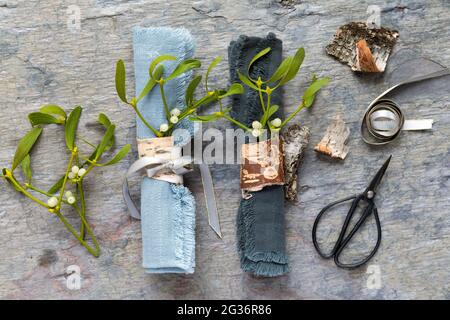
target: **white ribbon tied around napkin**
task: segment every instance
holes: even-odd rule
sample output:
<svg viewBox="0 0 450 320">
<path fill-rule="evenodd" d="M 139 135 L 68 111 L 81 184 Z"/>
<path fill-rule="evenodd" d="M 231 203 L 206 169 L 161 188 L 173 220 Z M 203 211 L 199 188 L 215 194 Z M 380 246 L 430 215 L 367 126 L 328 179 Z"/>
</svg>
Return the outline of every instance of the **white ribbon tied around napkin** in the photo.
<svg viewBox="0 0 450 320">
<path fill-rule="evenodd" d="M 152 179 L 157 173 L 168 170 L 172 171 L 174 175 L 166 175 L 167 179 L 157 178 L 160 180 L 164 180 L 173 183 L 181 184 L 183 181 L 182 175 L 188 172 L 192 171 L 192 158 L 188 156 L 184 156 L 176 159 L 165 159 L 157 157 L 147 157 L 145 156 L 133 163 L 128 170 L 123 183 L 123 196 L 133 218 L 140 219 L 140 212 L 130 195 L 128 184 L 128 178 L 134 174 L 146 168 L 147 176 Z"/>
<path fill-rule="evenodd" d="M 145 169 L 148 177 L 154 179 L 166 181 L 175 184 L 183 184 L 183 177 L 182 175 L 193 170 L 192 165 L 192 158 L 189 156 L 182 156 L 182 151 L 180 147 L 174 146 L 173 137 L 164 137 L 162 138 L 140 139 L 137 140 L 139 155 L 140 159 L 133 163 L 128 170 L 123 183 L 123 196 L 132 217 L 136 219 L 140 219 L 140 212 L 129 193 L 128 178 L 133 175 Z"/>
<path fill-rule="evenodd" d="M 183 184 L 183 175 L 193 170 L 193 159 L 189 156 L 182 156 L 182 149 L 178 146 L 174 146 L 173 141 L 173 137 L 162 137 L 164 138 L 138 139 L 138 150 L 140 159 L 133 163 L 128 170 L 124 180 L 122 189 L 124 200 L 133 218 L 137 219 L 141 218 L 140 212 L 132 198 L 129 191 L 128 178 L 133 175 L 146 169 L 147 177 L 158 180 L 166 181 L 175 184 Z M 205 196 L 209 224 L 219 237 L 222 237 L 219 217 L 216 204 L 214 189 L 211 173 L 206 163 L 199 164 Z"/>
</svg>

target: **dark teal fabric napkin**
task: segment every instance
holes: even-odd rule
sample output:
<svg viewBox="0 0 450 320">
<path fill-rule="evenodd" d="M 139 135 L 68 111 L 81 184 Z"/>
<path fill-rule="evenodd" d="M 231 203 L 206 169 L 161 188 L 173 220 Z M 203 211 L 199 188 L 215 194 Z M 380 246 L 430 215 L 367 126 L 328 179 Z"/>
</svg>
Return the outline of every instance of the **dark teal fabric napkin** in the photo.
<svg viewBox="0 0 450 320">
<path fill-rule="evenodd" d="M 269 186 L 258 192 L 252 192 L 250 199 L 242 199 L 238 210 L 237 221 L 237 229 L 238 251 L 240 256 L 241 268 L 245 271 L 260 276 L 272 277 L 282 275 L 288 272 L 288 260 L 285 248 L 285 230 L 283 186 Z M 237 71 L 247 75 L 247 67 L 254 55 L 267 47 L 271 47 L 271 51 L 253 65 L 250 71 L 250 76 L 256 80 L 260 75 L 263 80 L 270 78 L 282 61 L 282 42 L 273 33 L 269 33 L 265 38 L 241 36 L 237 40 L 230 43 L 228 50 L 229 65 L 231 82 L 240 82 Z M 255 120 L 259 120 L 262 113 L 258 92 L 245 86 L 245 94 L 233 96 L 232 105 L 232 117 L 249 126 Z M 279 105 L 279 110 L 274 117 L 282 117 L 282 90 L 275 90 L 271 97 L 271 103 Z"/>
</svg>

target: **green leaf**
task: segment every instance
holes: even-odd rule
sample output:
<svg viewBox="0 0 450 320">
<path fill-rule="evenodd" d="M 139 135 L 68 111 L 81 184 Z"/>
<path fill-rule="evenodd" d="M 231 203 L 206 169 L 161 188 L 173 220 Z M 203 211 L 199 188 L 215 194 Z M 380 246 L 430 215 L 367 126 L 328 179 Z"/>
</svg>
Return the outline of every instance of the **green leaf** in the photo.
<svg viewBox="0 0 450 320">
<path fill-rule="evenodd" d="M 100 113 L 98 117 L 98 122 L 104 126 L 106 130 L 107 129 L 112 125 L 112 124 L 108 117 L 103 113 Z M 107 150 L 111 149 L 115 142 L 115 138 L 114 135 L 113 135 L 107 145 L 105 150 Z"/>
<path fill-rule="evenodd" d="M 31 158 L 29 154 L 27 154 L 21 163 L 22 169 L 24 176 L 28 182 L 31 182 L 32 178 L 31 163 Z"/>
<path fill-rule="evenodd" d="M 206 106 L 213 102 L 217 101 L 218 100 L 218 96 L 216 94 L 212 94 L 212 95 L 207 94 L 196 102 L 197 108 L 201 107 L 202 106 Z"/>
<path fill-rule="evenodd" d="M 149 80 L 144 88 L 140 94 L 137 100 L 137 102 L 138 102 L 148 94 L 154 87 L 157 82 L 153 79 L 149 79 Z"/>
<path fill-rule="evenodd" d="M 208 87 L 208 83 L 209 75 L 212 70 L 222 59 L 222 57 L 218 56 L 220 57 L 217 57 L 212 61 L 207 70 L 205 77 L 205 85 L 206 91 L 209 91 Z"/>
<path fill-rule="evenodd" d="M 160 79 L 162 76 L 164 72 L 164 66 L 162 65 L 158 65 L 160 66 L 157 66 L 154 72 L 155 81 L 156 80 L 160 80 Z"/>
<path fill-rule="evenodd" d="M 271 105 L 268 111 L 264 114 L 262 119 L 261 120 L 262 125 L 264 126 L 273 114 L 274 114 L 278 111 L 279 107 L 278 105 Z"/>
<path fill-rule="evenodd" d="M 313 81 L 310 85 L 306 90 L 303 96 L 303 102 L 305 106 L 306 107 L 310 107 L 313 103 L 315 98 L 315 94 L 324 86 L 328 84 L 330 80 L 331 79 L 327 77 L 319 79 L 318 79 L 314 77 Z"/>
<path fill-rule="evenodd" d="M 115 129 L 115 125 L 110 125 L 107 129 L 106 133 L 104 135 L 102 140 L 98 146 L 95 154 L 94 160 L 98 160 L 105 150 L 110 140 L 114 135 Z"/>
<path fill-rule="evenodd" d="M 267 82 L 270 83 L 271 83 L 275 82 L 279 80 L 285 75 L 288 70 L 293 58 L 294 57 L 290 56 L 286 58 L 285 58 L 279 66 L 275 72 Z"/>
<path fill-rule="evenodd" d="M 188 59 L 179 63 L 172 73 L 167 77 L 166 81 L 172 80 L 173 79 L 195 68 L 199 68 L 201 66 L 201 62 L 199 60 L 195 59 Z"/>
<path fill-rule="evenodd" d="M 210 114 L 212 115 L 197 115 L 189 117 L 189 118 L 191 121 L 202 122 L 208 122 L 217 120 L 221 118 L 221 116 L 214 114 Z"/>
<path fill-rule="evenodd" d="M 32 126 L 34 126 L 42 124 L 62 124 L 64 123 L 64 119 L 58 119 L 51 115 L 46 113 L 38 112 L 33 112 L 28 115 L 29 120 Z"/>
<path fill-rule="evenodd" d="M 169 55 L 161 55 L 152 61 L 149 68 L 149 74 L 152 79 L 158 79 L 156 76 L 156 74 L 154 72 L 157 65 L 164 61 L 171 60 L 176 60 L 176 57 Z"/>
<path fill-rule="evenodd" d="M 122 160 L 130 150 L 131 149 L 131 145 L 129 144 L 127 144 L 110 160 L 107 162 L 102 164 L 98 163 L 94 164 L 97 166 L 107 166 L 115 164 Z"/>
<path fill-rule="evenodd" d="M 60 190 L 63 184 L 65 177 L 65 175 L 63 175 L 48 191 L 49 194 L 54 194 Z"/>
<path fill-rule="evenodd" d="M 267 113 L 267 120 L 271 118 L 270 117 L 278 111 L 279 107 L 278 105 L 271 105 Z"/>
<path fill-rule="evenodd" d="M 225 93 L 221 95 L 219 95 L 219 98 L 223 98 L 227 96 L 239 94 L 242 94 L 244 91 L 244 89 L 242 85 L 238 83 L 233 83 Z"/>
<path fill-rule="evenodd" d="M 282 79 L 281 80 L 277 85 L 277 87 L 282 85 L 293 79 L 297 74 L 301 65 L 303 62 L 305 56 L 305 52 L 304 48 L 299 48 L 296 53 L 292 58 L 290 65 L 289 63 L 289 68 Z"/>
<path fill-rule="evenodd" d="M 65 136 L 66 144 L 69 150 L 73 150 L 75 146 L 75 137 L 78 124 L 81 115 L 82 109 L 80 106 L 76 106 L 69 115 L 65 126 Z"/>
<path fill-rule="evenodd" d="M 237 72 L 240 80 L 245 84 L 251 88 L 256 89 L 254 90 L 259 90 L 258 88 L 252 81 L 242 74 L 241 74 L 239 70 Z"/>
<path fill-rule="evenodd" d="M 193 104 L 194 99 L 194 95 L 195 91 L 199 84 L 202 78 L 202 76 L 200 75 L 198 75 L 191 80 L 186 90 L 185 97 L 185 99 L 186 107 L 192 106 L 190 105 Z"/>
<path fill-rule="evenodd" d="M 251 67 L 257 60 L 271 51 L 271 48 L 269 47 L 267 47 L 255 55 L 250 62 L 248 66 L 247 72 L 249 76 L 250 75 L 250 71 Z"/>
<path fill-rule="evenodd" d="M 29 153 L 32 148 L 39 137 L 42 131 L 42 128 L 38 127 L 33 127 L 19 142 L 14 156 L 11 171 L 14 171 L 16 167 L 20 164 Z"/>
<path fill-rule="evenodd" d="M 58 115 L 65 119 L 67 118 L 67 115 L 64 109 L 57 105 L 56 105 L 48 104 L 50 105 L 45 105 L 40 108 L 40 112 L 49 114 Z"/>
<path fill-rule="evenodd" d="M 116 90 L 119 97 L 123 102 L 128 104 L 128 102 L 126 96 L 126 76 L 125 65 L 123 60 L 118 60 L 116 64 L 116 69 L 115 80 Z"/>
<path fill-rule="evenodd" d="M 98 117 L 98 122 L 103 125 L 106 129 L 112 124 L 108 117 L 103 113 L 100 113 Z"/>
<path fill-rule="evenodd" d="M 154 80 L 157 79 L 158 81 L 161 77 L 164 71 L 164 67 L 161 65 L 156 68 L 154 76 L 156 77 L 154 78 L 156 79 L 150 78 L 146 85 L 140 94 L 137 100 L 138 103 L 142 98 L 143 98 L 153 89 L 157 82 Z"/>
</svg>

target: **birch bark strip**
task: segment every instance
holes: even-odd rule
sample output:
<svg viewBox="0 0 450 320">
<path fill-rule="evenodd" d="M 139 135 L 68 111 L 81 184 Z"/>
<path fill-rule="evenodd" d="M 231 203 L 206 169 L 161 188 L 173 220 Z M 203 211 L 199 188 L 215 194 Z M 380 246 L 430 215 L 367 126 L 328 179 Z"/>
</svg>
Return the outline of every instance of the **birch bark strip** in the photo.
<svg viewBox="0 0 450 320">
<path fill-rule="evenodd" d="M 319 143 L 319 144 L 315 146 L 314 150 L 320 153 L 324 154 L 333 158 L 341 159 L 345 159 L 346 155 L 348 154 L 349 148 L 346 144 L 350 133 L 350 131 L 341 117 L 342 116 L 337 115 L 328 127 L 325 135 Z"/>
<path fill-rule="evenodd" d="M 282 136 L 284 143 L 284 148 L 285 186 L 285 199 L 292 201 L 297 201 L 298 185 L 298 169 L 302 161 L 307 146 L 309 141 L 310 133 L 309 128 L 304 126 L 302 127 L 296 124 L 289 126 Z"/>
</svg>

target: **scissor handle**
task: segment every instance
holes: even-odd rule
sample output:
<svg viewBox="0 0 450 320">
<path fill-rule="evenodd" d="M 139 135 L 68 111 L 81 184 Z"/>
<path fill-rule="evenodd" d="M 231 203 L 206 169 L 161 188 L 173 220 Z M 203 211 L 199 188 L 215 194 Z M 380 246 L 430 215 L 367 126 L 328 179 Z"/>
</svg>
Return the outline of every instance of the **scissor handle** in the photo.
<svg viewBox="0 0 450 320">
<path fill-rule="evenodd" d="M 350 232 L 346 237 L 342 239 L 338 246 L 337 250 L 334 255 L 334 261 L 337 266 L 343 268 L 349 269 L 353 269 L 361 266 L 368 262 L 375 254 L 380 246 L 381 240 L 381 224 L 379 218 L 377 209 L 374 203 L 371 199 L 364 199 L 369 203 L 362 215 L 357 222 Z M 348 244 L 354 235 L 372 213 L 374 214 L 374 218 L 376 223 L 377 231 L 377 241 L 374 248 L 368 256 L 358 262 L 347 264 L 340 262 L 339 258 L 343 250 Z M 344 225 L 343 229 L 349 227 Z"/>
<path fill-rule="evenodd" d="M 342 229 L 339 235 L 339 237 L 330 253 L 325 253 L 321 250 L 319 245 L 317 241 L 317 229 L 318 225 L 324 214 L 327 211 L 334 206 L 347 201 L 354 199 L 354 200 L 350 209 L 349 212 L 354 212 L 359 201 L 355 201 L 361 196 L 355 195 L 342 199 L 329 204 L 322 209 L 317 216 L 314 222 L 312 232 L 312 240 L 315 248 L 319 255 L 323 258 L 328 259 L 334 256 L 338 249 L 345 233 L 345 230 Z M 352 215 L 348 214 L 345 219 L 344 226 L 347 225 L 353 214 Z"/>
<path fill-rule="evenodd" d="M 313 243 L 316 250 L 320 256 L 326 259 L 333 257 L 335 262 L 338 267 L 350 269 L 356 268 L 368 262 L 376 253 L 381 243 L 381 224 L 379 218 L 377 209 L 372 199 L 367 199 L 364 193 L 359 195 L 355 195 L 329 204 L 320 211 L 313 225 L 312 236 Z M 373 212 L 377 228 L 377 241 L 375 247 L 367 257 L 358 262 L 349 264 L 342 263 L 339 259 L 342 252 L 356 233 L 366 220 L 372 213 Z M 353 199 L 351 206 L 346 216 L 337 240 L 334 245 L 333 249 L 328 253 L 324 253 L 321 249 L 317 241 L 317 227 L 325 212 L 334 206 Z M 368 204 L 363 213 L 347 236 L 345 236 L 350 223 L 360 201 L 364 201 Z"/>
</svg>

